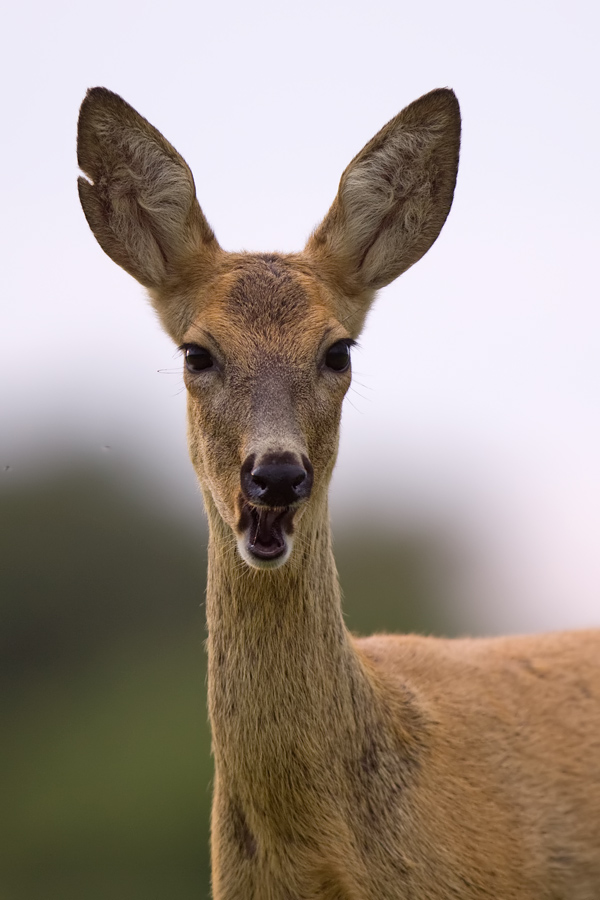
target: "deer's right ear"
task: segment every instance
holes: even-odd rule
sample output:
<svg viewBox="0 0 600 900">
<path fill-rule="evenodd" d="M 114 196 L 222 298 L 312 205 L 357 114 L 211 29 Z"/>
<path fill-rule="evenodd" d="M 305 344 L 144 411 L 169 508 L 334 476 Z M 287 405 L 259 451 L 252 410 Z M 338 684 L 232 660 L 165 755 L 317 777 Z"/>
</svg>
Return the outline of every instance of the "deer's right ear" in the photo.
<svg viewBox="0 0 600 900">
<path fill-rule="evenodd" d="M 203 254 L 212 258 L 219 245 L 197 202 L 192 173 L 183 159 L 162 135 L 118 95 L 104 88 L 98 87 L 89 90 L 81 106 L 78 124 L 78 164 L 86 176 L 78 179 L 79 196 L 87 221 L 102 248 L 108 255 L 154 294 L 160 291 L 176 271 L 176 267 L 194 256 L 199 263 Z"/>
<path fill-rule="evenodd" d="M 389 283 L 421 258 L 437 238 L 451 207 L 458 166 L 460 139 L 460 112 L 456 97 L 450 89 L 437 89 L 409 105 L 385 126 L 352 161 L 342 175 L 337 196 L 325 219 L 309 239 L 306 250 L 336 284 L 344 301 L 338 313 L 348 319 L 350 331 L 359 331 L 376 290 Z"/>
</svg>

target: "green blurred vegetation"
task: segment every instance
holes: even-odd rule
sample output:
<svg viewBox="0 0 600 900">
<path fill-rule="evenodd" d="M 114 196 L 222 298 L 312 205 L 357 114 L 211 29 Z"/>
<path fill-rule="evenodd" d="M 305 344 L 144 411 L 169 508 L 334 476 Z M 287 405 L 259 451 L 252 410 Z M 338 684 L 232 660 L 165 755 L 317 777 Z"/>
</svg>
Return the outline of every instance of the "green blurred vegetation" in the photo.
<svg viewBox="0 0 600 900">
<path fill-rule="evenodd" d="M 197 527 L 160 510 L 158 502 L 94 471 L 74 469 L 45 481 L 5 490 L 0 505 L 0 675 L 2 681 L 0 779 L 3 812 L 0 822 L 0 900 L 152 900 L 209 897 L 208 825 L 212 768 L 205 700 L 204 595 L 206 568 L 206 536 L 199 502 Z M 349 628 L 360 633 L 407 630 L 454 633 L 453 623 L 440 615 L 430 577 L 440 552 L 421 536 L 397 541 L 368 531 L 365 535 L 341 535 L 335 543 Z"/>
</svg>

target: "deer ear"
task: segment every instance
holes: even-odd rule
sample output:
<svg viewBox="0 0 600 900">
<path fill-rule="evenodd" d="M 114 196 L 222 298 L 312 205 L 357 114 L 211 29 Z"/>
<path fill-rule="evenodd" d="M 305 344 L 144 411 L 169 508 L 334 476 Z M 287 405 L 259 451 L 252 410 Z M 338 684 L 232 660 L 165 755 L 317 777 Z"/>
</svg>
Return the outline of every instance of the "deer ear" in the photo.
<svg viewBox="0 0 600 900">
<path fill-rule="evenodd" d="M 89 90 L 81 106 L 78 124 L 78 164 L 87 177 L 78 178 L 79 195 L 87 221 L 103 250 L 118 264 L 151 291 L 160 290 L 174 272 L 176 264 L 193 255 L 197 257 L 209 248 L 218 249 L 217 241 L 197 202 L 193 177 L 185 161 L 162 135 L 119 96 L 104 88 L 98 87 Z"/>
<path fill-rule="evenodd" d="M 367 309 L 375 290 L 388 284 L 422 257 L 437 238 L 451 207 L 457 172 L 460 141 L 460 112 L 456 97 L 450 89 L 437 89 L 413 102 L 386 125 L 352 161 L 342 175 L 337 196 L 325 219 L 309 239 L 306 252 L 320 259 L 344 287 L 344 293 L 353 293 Z"/>
</svg>

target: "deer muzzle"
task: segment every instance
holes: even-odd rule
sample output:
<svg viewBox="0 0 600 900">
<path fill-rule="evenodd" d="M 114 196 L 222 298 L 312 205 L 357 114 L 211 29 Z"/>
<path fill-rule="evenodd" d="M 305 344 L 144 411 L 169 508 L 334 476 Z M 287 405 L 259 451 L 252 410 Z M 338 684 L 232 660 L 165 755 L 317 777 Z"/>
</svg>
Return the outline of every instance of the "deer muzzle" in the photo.
<svg viewBox="0 0 600 900">
<path fill-rule="evenodd" d="M 254 567 L 275 567 L 284 563 L 290 555 L 294 527 L 293 522 L 295 514 L 300 505 L 310 497 L 313 481 L 313 468 L 305 454 L 299 457 L 289 452 L 263 454 L 257 461 L 255 454 L 248 455 L 241 468 L 240 482 L 241 490 L 241 513 L 238 525 L 238 547 L 243 558 Z"/>
</svg>

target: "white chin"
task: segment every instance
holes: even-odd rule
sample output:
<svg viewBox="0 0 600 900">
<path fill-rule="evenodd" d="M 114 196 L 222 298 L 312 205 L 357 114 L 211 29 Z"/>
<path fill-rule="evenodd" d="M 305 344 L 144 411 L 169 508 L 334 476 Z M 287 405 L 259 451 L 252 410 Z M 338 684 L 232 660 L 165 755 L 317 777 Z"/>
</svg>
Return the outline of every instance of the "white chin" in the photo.
<svg viewBox="0 0 600 900">
<path fill-rule="evenodd" d="M 252 553 L 247 544 L 247 535 L 238 536 L 237 543 L 238 551 L 243 560 L 251 567 L 255 569 L 276 569 L 284 565 L 288 560 L 291 554 L 293 546 L 293 539 L 290 535 L 285 537 L 285 549 L 276 557 L 271 559 L 267 558 L 263 558 Z"/>
</svg>

